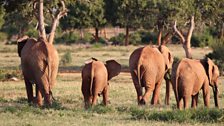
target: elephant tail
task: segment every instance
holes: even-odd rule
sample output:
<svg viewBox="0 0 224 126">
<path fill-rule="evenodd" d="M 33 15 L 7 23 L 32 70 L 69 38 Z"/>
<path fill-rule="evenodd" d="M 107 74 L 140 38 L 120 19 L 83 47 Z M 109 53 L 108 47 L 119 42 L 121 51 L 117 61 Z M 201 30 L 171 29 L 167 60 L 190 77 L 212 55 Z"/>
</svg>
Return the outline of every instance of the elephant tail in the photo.
<svg viewBox="0 0 224 126">
<path fill-rule="evenodd" d="M 139 63 L 137 67 L 137 71 L 134 71 L 138 79 L 138 82 L 140 86 L 144 86 L 141 84 L 141 81 L 144 71 L 145 73 L 144 69 L 143 69 L 141 64 Z"/>
<path fill-rule="evenodd" d="M 91 72 L 90 85 L 90 96 L 93 96 L 92 88 L 93 88 L 94 75 L 94 71 L 92 65 L 91 67 Z"/>
</svg>

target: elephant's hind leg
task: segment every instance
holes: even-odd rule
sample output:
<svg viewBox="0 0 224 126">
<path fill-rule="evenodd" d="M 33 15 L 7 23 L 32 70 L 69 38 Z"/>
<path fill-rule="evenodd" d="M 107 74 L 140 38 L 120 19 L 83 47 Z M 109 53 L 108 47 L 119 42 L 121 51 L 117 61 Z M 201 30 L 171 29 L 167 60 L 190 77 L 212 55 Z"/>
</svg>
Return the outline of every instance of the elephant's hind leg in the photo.
<svg viewBox="0 0 224 126">
<path fill-rule="evenodd" d="M 43 78 L 39 79 L 37 85 L 38 85 L 38 89 L 40 89 L 41 94 L 44 98 L 44 102 L 47 106 L 52 104 L 51 97 L 50 99 L 50 94 L 49 89 L 50 91 L 49 86 L 49 84 L 46 77 L 41 77 Z"/>
<path fill-rule="evenodd" d="M 34 97 L 33 96 L 33 91 L 32 82 L 31 84 L 29 80 L 25 78 L 24 80 L 25 80 L 26 91 L 27 93 L 28 101 L 29 105 L 32 101 L 33 102 Z"/>
<path fill-rule="evenodd" d="M 138 79 L 136 74 L 132 71 L 131 74 L 134 85 L 136 90 L 137 96 L 137 100 L 139 105 L 140 103 L 141 98 L 142 100 L 142 86 L 139 84 Z"/>
<path fill-rule="evenodd" d="M 159 98 L 161 87 L 161 81 L 159 82 L 155 85 L 155 90 L 154 88 L 153 95 L 151 101 L 152 106 L 153 105 L 160 104 Z"/>
<path fill-rule="evenodd" d="M 109 86 L 106 86 L 103 91 L 103 101 L 104 105 L 107 105 L 109 100 L 108 99 L 108 90 Z"/>
<path fill-rule="evenodd" d="M 35 102 L 39 105 L 37 106 L 42 106 L 43 104 L 41 92 L 38 85 L 36 85 L 36 95 L 37 101 Z"/>
<path fill-rule="evenodd" d="M 189 103 L 188 103 L 191 97 L 190 95 L 185 95 L 183 98 L 184 105 L 184 109 L 190 108 L 189 107 Z"/>
<path fill-rule="evenodd" d="M 192 108 L 196 108 L 197 106 L 198 97 L 199 93 L 195 94 L 197 95 L 192 96 L 192 102 L 191 106 Z"/>
</svg>

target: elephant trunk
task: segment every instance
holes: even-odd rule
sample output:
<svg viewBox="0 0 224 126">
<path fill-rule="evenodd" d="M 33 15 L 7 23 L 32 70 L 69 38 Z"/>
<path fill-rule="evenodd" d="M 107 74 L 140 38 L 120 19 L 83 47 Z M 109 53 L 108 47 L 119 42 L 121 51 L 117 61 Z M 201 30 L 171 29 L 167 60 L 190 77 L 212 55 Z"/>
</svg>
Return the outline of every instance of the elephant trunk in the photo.
<svg viewBox="0 0 224 126">
<path fill-rule="evenodd" d="M 218 89 L 217 85 L 215 83 L 215 86 L 213 86 L 214 99 L 215 105 L 218 109 L 219 108 L 218 97 L 219 90 Z"/>
</svg>

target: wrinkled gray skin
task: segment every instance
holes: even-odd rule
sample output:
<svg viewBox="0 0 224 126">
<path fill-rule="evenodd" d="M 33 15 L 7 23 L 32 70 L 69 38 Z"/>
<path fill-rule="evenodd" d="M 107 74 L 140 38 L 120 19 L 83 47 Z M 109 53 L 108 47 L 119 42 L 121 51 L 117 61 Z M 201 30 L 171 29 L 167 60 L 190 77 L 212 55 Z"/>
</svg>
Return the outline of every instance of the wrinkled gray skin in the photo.
<svg viewBox="0 0 224 126">
<path fill-rule="evenodd" d="M 152 46 L 147 46 L 136 49 L 131 55 L 129 59 L 129 65 L 130 71 L 132 78 L 137 94 L 137 100 L 139 105 L 143 105 L 146 104 L 152 92 L 153 94 L 151 104 L 156 105 L 154 104 L 159 104 L 159 97 L 162 80 L 163 80 L 164 76 L 172 66 L 173 58 L 170 51 L 169 50 L 166 46 L 162 45 L 158 47 Z M 169 104 L 169 93 L 169 80 L 167 80 L 166 83 L 167 88 L 166 89 L 166 104 Z M 145 93 L 143 94 L 142 88 L 145 87 Z"/>
<path fill-rule="evenodd" d="M 109 83 L 108 81 L 119 74 L 121 70 L 121 65 L 114 60 L 110 60 L 106 61 L 106 64 L 94 58 L 92 58 L 92 60 L 86 63 L 82 70 L 82 86 L 81 88 L 83 96 L 84 96 L 85 108 L 88 108 L 89 106 L 96 105 L 97 101 L 97 96 L 102 94 L 103 96 L 103 101 L 104 105 L 107 105 L 108 103 L 108 93 Z"/>
<path fill-rule="evenodd" d="M 51 90 L 55 84 L 58 68 L 59 63 L 58 54 L 56 50 L 53 45 L 45 41 L 41 38 L 37 40 L 32 38 L 23 38 L 25 39 L 18 40 L 18 53 L 21 58 L 21 60 L 22 72 L 24 77 L 27 95 L 28 99 L 28 103 L 32 103 L 37 104 L 40 106 L 43 106 L 42 97 L 44 97 L 44 103 L 48 106 L 52 104 L 52 96 L 51 98 L 52 93 Z M 36 98 L 34 97 L 33 90 L 33 84 L 37 85 L 36 86 Z"/>
<path fill-rule="evenodd" d="M 188 108 L 189 104 L 189 100 L 192 99 L 192 103 L 191 106 L 192 108 L 196 108 L 198 99 L 199 92 L 202 88 L 203 93 L 204 105 L 209 108 L 210 98 L 210 90 L 209 86 L 211 86 L 213 89 L 215 105 L 217 107 L 219 107 L 218 98 L 218 82 L 219 72 L 218 68 L 213 62 L 213 61 L 208 58 L 200 60 L 190 59 L 184 58 L 176 64 L 173 65 L 172 73 L 171 77 L 173 88 L 175 95 L 178 109 L 181 109 L 181 101 L 183 98 L 184 105 L 184 109 Z"/>
</svg>

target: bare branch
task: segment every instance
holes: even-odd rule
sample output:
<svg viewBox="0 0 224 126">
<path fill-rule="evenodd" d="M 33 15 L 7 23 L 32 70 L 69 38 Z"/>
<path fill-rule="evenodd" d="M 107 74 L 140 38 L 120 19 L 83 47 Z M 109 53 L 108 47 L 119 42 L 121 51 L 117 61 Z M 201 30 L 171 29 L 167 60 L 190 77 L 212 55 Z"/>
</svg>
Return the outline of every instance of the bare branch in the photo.
<svg viewBox="0 0 224 126">
<path fill-rule="evenodd" d="M 194 16 L 192 16 L 190 22 L 190 27 L 187 34 L 187 42 L 190 43 L 193 31 L 195 27 L 194 18 Z"/>
<path fill-rule="evenodd" d="M 169 32 L 168 32 L 163 39 L 163 40 L 161 44 L 162 45 L 164 45 L 168 43 L 172 37 L 173 35 L 173 33 Z"/>
<path fill-rule="evenodd" d="M 62 6 L 62 10 L 60 11 L 59 12 L 54 18 L 52 25 L 51 32 L 49 38 L 49 43 L 53 44 L 54 37 L 55 35 L 55 31 L 60 19 L 61 17 L 62 19 L 62 17 L 67 15 L 68 10 L 65 6 L 65 4 L 63 0 L 60 1 L 60 2 Z"/>
<path fill-rule="evenodd" d="M 160 47 L 161 44 L 162 33 L 162 29 L 159 29 L 159 33 L 157 37 L 157 42 Z"/>
<path fill-rule="evenodd" d="M 181 32 L 177 29 L 176 24 L 177 20 L 176 22 L 175 20 L 173 28 L 174 30 L 180 38 L 181 39 L 181 43 L 184 44 L 186 40 L 185 39 Z"/>
<path fill-rule="evenodd" d="M 37 3 L 38 3 L 37 0 L 35 0 L 33 3 L 33 13 L 37 20 L 38 20 L 38 16 Z"/>
</svg>

